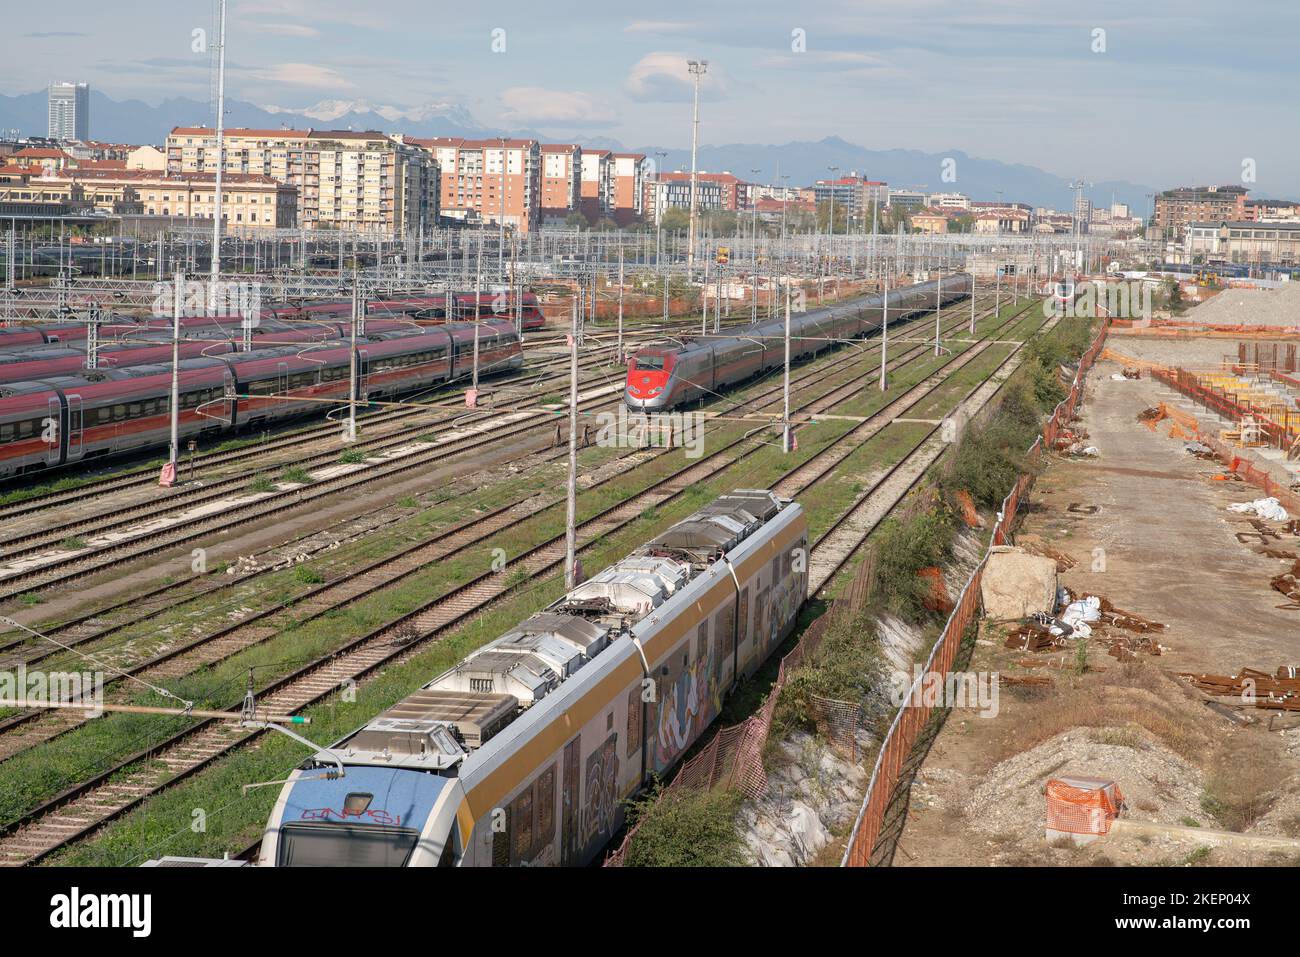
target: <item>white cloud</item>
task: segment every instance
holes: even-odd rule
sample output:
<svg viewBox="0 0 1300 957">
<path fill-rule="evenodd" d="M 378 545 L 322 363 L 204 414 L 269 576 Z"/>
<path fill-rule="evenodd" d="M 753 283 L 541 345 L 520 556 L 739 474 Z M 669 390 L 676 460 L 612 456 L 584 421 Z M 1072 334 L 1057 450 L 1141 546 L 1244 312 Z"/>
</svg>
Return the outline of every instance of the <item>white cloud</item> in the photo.
<svg viewBox="0 0 1300 957">
<path fill-rule="evenodd" d="M 688 61 L 697 58 L 687 54 L 670 52 L 654 52 L 643 57 L 630 67 L 623 88 L 631 98 L 644 102 L 675 102 L 689 100 L 692 95 L 694 80 L 688 69 Z M 717 64 L 711 62 L 701 81 L 701 97 L 715 99 L 725 95 L 727 86 L 726 75 Z"/>
<path fill-rule="evenodd" d="M 610 106 L 586 93 L 571 91 L 561 91 L 531 86 L 510 87 L 501 93 L 501 100 L 505 108 L 501 121 L 513 125 L 526 125 L 533 124 L 566 127 L 593 127 L 614 125 L 617 116 Z"/>
<path fill-rule="evenodd" d="M 353 83 L 334 70 L 314 64 L 296 63 L 281 63 L 251 73 L 258 81 L 321 89 L 347 89 L 355 87 Z"/>
<path fill-rule="evenodd" d="M 252 28 L 256 31 L 277 35 L 304 38 L 316 38 L 321 36 L 321 32 L 316 28 L 303 24 L 281 23 L 261 23 Z"/>
<path fill-rule="evenodd" d="M 671 21 L 635 20 L 628 23 L 624 28 L 625 33 L 681 34 L 699 31 L 701 26 L 698 22 L 684 21 Z"/>
</svg>

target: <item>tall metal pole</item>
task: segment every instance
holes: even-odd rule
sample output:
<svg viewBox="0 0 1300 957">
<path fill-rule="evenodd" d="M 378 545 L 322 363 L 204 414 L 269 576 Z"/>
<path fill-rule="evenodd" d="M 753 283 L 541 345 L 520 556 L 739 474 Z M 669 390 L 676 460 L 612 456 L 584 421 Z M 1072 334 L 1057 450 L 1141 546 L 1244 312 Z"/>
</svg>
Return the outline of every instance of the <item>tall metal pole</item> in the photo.
<svg viewBox="0 0 1300 957">
<path fill-rule="evenodd" d="M 171 378 L 169 412 L 170 416 L 170 435 L 169 462 L 174 480 L 179 458 L 179 370 L 180 352 L 179 347 L 182 305 L 184 290 L 184 274 L 178 271 L 175 275 L 175 283 L 173 311 L 172 370 Z"/>
<path fill-rule="evenodd" d="M 708 60 L 690 60 L 687 68 L 694 79 L 694 88 L 690 187 L 690 203 L 687 258 L 688 276 L 693 275 L 697 221 L 697 157 L 699 118 L 699 93 L 701 77 L 707 72 Z"/>
<path fill-rule="evenodd" d="M 569 441 L 569 455 L 567 485 L 565 579 L 566 590 L 571 590 L 579 584 L 576 563 L 576 505 L 577 449 L 578 359 L 578 302 L 576 297 L 572 309 L 572 319 L 570 339 Z"/>
<path fill-rule="evenodd" d="M 506 139 L 502 138 L 500 194 L 499 250 L 499 274 L 504 275 L 504 250 L 505 228 L 505 195 L 507 160 Z"/>
<path fill-rule="evenodd" d="M 970 296 L 971 302 L 971 307 L 969 323 L 969 335 L 975 336 L 976 313 L 975 304 L 975 278 L 974 273 L 971 273 L 971 292 Z"/>
<path fill-rule="evenodd" d="M 623 249 L 620 243 L 619 258 L 619 283 L 617 327 L 618 344 L 617 349 L 618 361 L 623 363 L 624 355 L 623 321 L 624 317 L 624 256 Z"/>
<path fill-rule="evenodd" d="M 882 332 L 880 383 L 881 392 L 887 390 L 887 359 L 888 313 L 889 279 L 887 264 L 883 272 Z"/>
<path fill-rule="evenodd" d="M 351 308 L 350 343 L 350 377 L 348 423 L 344 441 L 349 442 L 355 441 L 357 432 L 356 427 L 356 409 L 359 396 L 358 326 L 360 309 L 359 285 L 354 263 Z"/>
<path fill-rule="evenodd" d="M 792 451 L 790 413 L 790 371 L 791 349 L 791 293 L 789 284 L 787 279 L 786 285 L 784 335 L 784 367 L 783 390 L 783 419 L 782 444 L 783 452 L 788 454 Z"/>
<path fill-rule="evenodd" d="M 937 358 L 941 352 L 940 333 L 940 317 L 942 301 L 942 267 L 936 259 L 937 272 L 938 276 L 936 283 L 935 336 L 934 354 Z"/>
<path fill-rule="evenodd" d="M 220 268 L 220 244 L 222 229 L 222 180 L 224 168 L 224 93 L 226 0 L 220 0 L 219 17 L 218 80 L 216 112 L 216 139 L 217 163 L 214 182 L 213 211 L 213 242 L 210 275 L 214 286 L 210 291 L 210 296 L 215 297 L 215 283 L 219 280 Z"/>
</svg>

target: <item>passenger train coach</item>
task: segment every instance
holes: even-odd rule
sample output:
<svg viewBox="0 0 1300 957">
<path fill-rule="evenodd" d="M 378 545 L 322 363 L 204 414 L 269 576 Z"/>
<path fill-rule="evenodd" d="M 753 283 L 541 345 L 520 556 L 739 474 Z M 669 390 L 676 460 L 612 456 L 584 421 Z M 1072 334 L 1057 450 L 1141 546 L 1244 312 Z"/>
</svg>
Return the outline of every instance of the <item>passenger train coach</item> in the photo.
<svg viewBox="0 0 1300 957">
<path fill-rule="evenodd" d="M 629 361 L 625 390 L 625 404 L 634 409 L 650 411 L 667 409 L 700 399 L 784 365 L 784 316 L 747 326 L 742 335 L 688 341 L 680 345 L 655 345 L 642 348 Z M 791 317 L 791 361 L 799 361 L 835 347 L 837 340 L 860 338 L 877 331 L 882 325 L 884 295 L 878 293 L 838 305 L 802 313 Z M 889 321 L 901 321 L 969 297 L 973 287 L 970 274 L 960 273 L 888 291 Z"/>
<path fill-rule="evenodd" d="M 0 477 L 165 445 L 170 442 L 171 363 L 167 362 L 113 368 L 0 384 Z M 335 340 L 184 359 L 180 362 L 180 437 L 219 435 L 244 427 L 257 428 L 329 408 L 329 402 L 348 399 L 351 375 L 351 346 Z M 479 330 L 479 369 L 482 376 L 523 367 L 520 339 L 512 323 L 496 320 L 482 323 L 455 323 L 369 333 L 357 348 L 359 399 L 389 399 L 471 375 L 476 326 Z"/>
<path fill-rule="evenodd" d="M 262 866 L 454 866 L 581 865 L 596 858 L 623 824 L 625 801 L 675 764 L 713 721 L 738 680 L 755 672 L 791 631 L 807 591 L 808 526 L 800 506 L 763 490 L 742 490 L 720 497 L 469 656 L 361 728 L 314 756 L 292 773 L 277 799 L 260 846 Z"/>
</svg>

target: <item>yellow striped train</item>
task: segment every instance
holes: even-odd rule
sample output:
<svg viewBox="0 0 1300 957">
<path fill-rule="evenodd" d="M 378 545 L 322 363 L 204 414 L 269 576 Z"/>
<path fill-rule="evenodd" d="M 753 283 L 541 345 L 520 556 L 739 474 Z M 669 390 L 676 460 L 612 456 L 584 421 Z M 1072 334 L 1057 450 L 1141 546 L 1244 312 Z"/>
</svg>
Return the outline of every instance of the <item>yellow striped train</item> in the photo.
<svg viewBox="0 0 1300 957">
<path fill-rule="evenodd" d="M 754 673 L 791 631 L 807 591 L 808 529 L 801 507 L 763 490 L 739 490 L 720 497 L 493 641 L 295 770 L 281 791 L 262 839 L 261 866 L 462 866 L 581 865 L 597 857 L 623 823 L 625 801 L 675 764 L 718 715 L 723 700 L 741 678 Z"/>
</svg>

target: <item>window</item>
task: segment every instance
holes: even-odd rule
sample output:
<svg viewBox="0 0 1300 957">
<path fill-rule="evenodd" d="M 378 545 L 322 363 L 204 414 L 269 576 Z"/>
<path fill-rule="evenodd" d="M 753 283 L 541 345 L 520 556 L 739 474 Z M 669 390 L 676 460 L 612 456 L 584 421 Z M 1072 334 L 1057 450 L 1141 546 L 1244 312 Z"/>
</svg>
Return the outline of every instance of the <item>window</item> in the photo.
<svg viewBox="0 0 1300 957">
<path fill-rule="evenodd" d="M 627 706 L 626 754 L 629 758 L 641 748 L 642 740 L 642 702 L 641 697 L 642 685 L 638 681 L 628 693 Z"/>
</svg>

